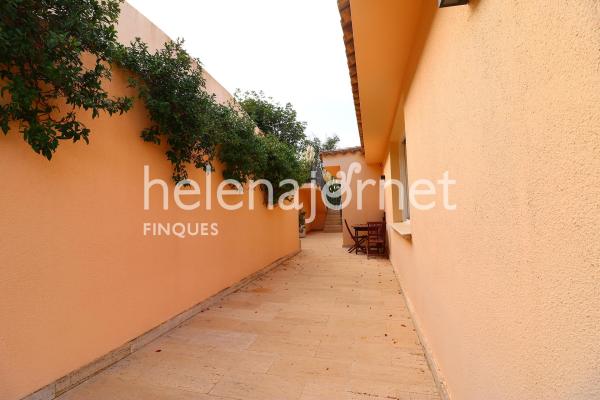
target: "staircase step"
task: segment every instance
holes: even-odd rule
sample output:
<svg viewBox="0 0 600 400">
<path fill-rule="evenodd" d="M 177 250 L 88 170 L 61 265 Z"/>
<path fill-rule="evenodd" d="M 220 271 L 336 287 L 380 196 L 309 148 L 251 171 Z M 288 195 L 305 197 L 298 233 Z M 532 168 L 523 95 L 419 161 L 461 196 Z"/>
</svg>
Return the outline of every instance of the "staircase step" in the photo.
<svg viewBox="0 0 600 400">
<path fill-rule="evenodd" d="M 330 224 L 326 223 L 323 228 L 324 231 L 330 231 L 341 232 L 342 230 L 342 225 L 340 224 Z"/>
<path fill-rule="evenodd" d="M 341 210 L 334 210 L 328 209 L 327 212 L 323 232 L 330 233 L 339 233 L 343 231 L 342 226 L 342 219 Z"/>
</svg>

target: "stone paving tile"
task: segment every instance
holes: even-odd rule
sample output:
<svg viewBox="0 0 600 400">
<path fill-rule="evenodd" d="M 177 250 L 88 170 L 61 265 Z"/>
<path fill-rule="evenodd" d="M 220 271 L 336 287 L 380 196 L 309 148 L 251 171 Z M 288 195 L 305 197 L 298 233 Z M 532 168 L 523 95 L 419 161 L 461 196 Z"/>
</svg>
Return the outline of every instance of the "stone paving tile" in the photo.
<svg viewBox="0 0 600 400">
<path fill-rule="evenodd" d="M 279 357 L 293 355 L 303 355 L 314 356 L 320 340 L 316 338 L 311 338 L 283 335 L 262 335 L 250 346 L 249 350 L 261 352 L 267 352 L 279 355 Z"/>
<path fill-rule="evenodd" d="M 302 240 L 303 252 L 241 290 L 226 297 L 222 301 L 62 396 L 60 400 L 153 400 L 157 399 L 234 400 L 440 400 L 407 308 L 389 261 L 348 254 L 341 246 L 340 234 L 315 233 Z"/>
<path fill-rule="evenodd" d="M 274 375 L 293 377 L 299 376 L 304 378 L 312 376 L 331 377 L 343 378 L 350 375 L 352 366 L 352 362 L 345 360 L 343 361 L 335 359 L 323 359 L 315 357 L 299 356 L 282 356 L 273 364 L 267 373 Z"/>
<path fill-rule="evenodd" d="M 298 399 L 301 395 L 304 384 L 304 380 L 300 378 L 282 377 L 268 374 L 246 373 L 232 373 L 219 382 L 210 393 L 216 396 L 222 396 L 235 399 L 244 400 L 289 400 Z"/>
</svg>

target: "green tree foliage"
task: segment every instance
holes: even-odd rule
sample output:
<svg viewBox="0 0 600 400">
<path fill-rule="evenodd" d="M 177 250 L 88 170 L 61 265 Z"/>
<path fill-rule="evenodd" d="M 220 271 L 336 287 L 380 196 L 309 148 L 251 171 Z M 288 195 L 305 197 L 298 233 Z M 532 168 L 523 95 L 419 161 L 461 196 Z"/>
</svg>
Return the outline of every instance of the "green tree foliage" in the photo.
<svg viewBox="0 0 600 400">
<path fill-rule="evenodd" d="M 255 131 L 256 124 L 249 117 L 233 107 L 226 107 L 222 106 L 220 110 L 222 114 L 224 123 L 224 129 L 221 135 L 219 151 L 219 159 L 224 165 L 223 176 L 227 179 L 234 179 L 240 182 L 244 182 L 248 179 L 258 179 L 263 176 L 266 167 L 267 159 L 266 150 L 262 139 Z"/>
<path fill-rule="evenodd" d="M 307 145 L 312 147 L 317 157 L 318 157 L 319 153 L 323 151 L 330 151 L 336 149 L 338 145 L 340 140 L 339 136 L 334 134 L 334 135 L 326 137 L 324 141 L 317 137 L 312 138 L 307 140 Z"/>
<path fill-rule="evenodd" d="M 125 97 L 113 98 L 102 88 L 102 81 L 111 78 L 111 62 L 117 41 L 115 26 L 120 10 L 120 0 L 1 0 L 0 5 L 0 127 L 4 134 L 8 133 L 10 120 L 18 123 L 20 133 L 34 151 L 50 159 L 62 140 L 89 141 L 89 130 L 76 116 L 77 109 L 91 110 L 93 118 L 99 117 L 99 112 L 122 113 L 131 107 L 132 100 Z M 61 112 L 60 104 L 68 105 L 69 111 Z"/>
<path fill-rule="evenodd" d="M 163 136 L 168 144 L 167 157 L 174 166 L 173 179 L 177 182 L 188 177 L 187 167 L 191 164 L 198 168 L 206 169 L 216 157 L 224 164 L 224 178 L 245 182 L 249 179 L 267 179 L 275 186 L 275 198 L 290 187 L 276 188 L 280 181 L 286 179 L 304 179 L 304 172 L 299 154 L 294 147 L 270 131 L 260 132 L 254 131 L 258 123 L 240 108 L 243 104 L 221 104 L 206 91 L 200 62 L 186 54 L 181 41 L 166 43 L 163 49 L 150 53 L 146 44 L 138 39 L 120 50 L 119 63 L 134 73 L 134 77 L 130 79 L 131 85 L 138 89 L 140 99 L 144 101 L 153 124 L 140 134 L 145 141 L 160 144 Z M 275 127 L 290 124 L 289 115 L 275 114 L 270 121 Z M 277 108 L 274 104 L 267 103 L 265 98 L 260 107 Z M 285 123 L 276 118 L 286 118 Z"/>
<path fill-rule="evenodd" d="M 274 200 L 276 201 L 283 193 L 294 189 L 290 183 L 279 187 L 279 183 L 286 179 L 292 179 L 299 183 L 300 185 L 306 181 L 305 170 L 299 155 L 289 144 L 280 140 L 276 136 L 266 135 L 261 138 L 266 154 L 266 163 L 260 177 L 269 181 L 274 185 Z"/>
<path fill-rule="evenodd" d="M 331 151 L 336 149 L 339 143 L 340 139 L 338 135 L 334 135 L 330 137 L 326 137 L 325 141 L 323 143 L 322 147 L 322 151 Z"/>
<path fill-rule="evenodd" d="M 310 171 L 317 171 L 317 173 L 321 172 L 323 167 L 320 157 L 320 153 L 323 151 L 330 151 L 336 149 L 340 140 L 340 138 L 336 135 L 326 137 L 324 141 L 317 137 L 312 138 L 307 140 L 307 147 L 312 150 L 308 152 L 311 156 L 306 161 L 308 172 L 310 175 Z"/>
<path fill-rule="evenodd" d="M 256 176 L 266 179 L 276 185 L 284 179 L 295 179 L 300 185 L 309 180 L 311 163 L 304 159 L 307 143 L 305 132 L 306 123 L 297 120 L 297 114 L 290 102 L 283 106 L 261 92 L 250 91 L 242 93 L 238 91 L 235 96 L 237 102 L 249 117 L 253 120 L 264 136 L 258 138 L 266 157 L 266 163 Z M 281 188 L 275 187 L 275 201 L 280 194 L 292 189 L 290 185 L 285 185 Z"/>
<path fill-rule="evenodd" d="M 188 178 L 186 165 L 191 164 L 198 168 L 206 168 L 212 162 L 223 124 L 224 114 L 214 98 L 206 90 L 200 62 L 188 55 L 183 48 L 183 41 L 165 43 L 164 48 L 151 53 L 147 45 L 138 38 L 127 47 L 122 46 L 118 58 L 120 64 L 135 74 L 130 80 L 131 86 L 135 87 L 148 110 L 152 125 L 143 130 L 141 136 L 145 141 L 160 144 L 163 136 L 168 144 L 167 157 L 174 167 L 173 177 L 176 182 Z"/>
<path fill-rule="evenodd" d="M 292 105 L 288 103 L 284 106 L 265 96 L 263 92 L 259 92 L 251 91 L 242 93 L 238 91 L 235 96 L 237 101 L 252 120 L 254 120 L 259 129 L 265 133 L 276 137 L 281 141 L 288 144 L 297 151 L 302 151 L 305 146 L 306 134 L 305 136 L 306 123 L 297 120 L 297 114 Z"/>
<path fill-rule="evenodd" d="M 280 182 L 287 179 L 293 179 L 301 184 L 308 179 L 307 170 L 299 153 L 288 144 L 269 134 L 259 133 L 254 132 L 255 123 L 247 117 L 239 115 L 239 111 L 232 107 L 223 107 L 224 112 L 228 115 L 228 126 L 223 132 L 218 157 L 225 167 L 223 174 L 226 179 L 234 179 L 240 182 L 244 182 L 250 179 L 256 180 L 263 179 L 272 183 L 274 190 L 273 200 L 275 203 L 282 194 L 294 188 L 289 184 L 279 187 Z"/>
</svg>

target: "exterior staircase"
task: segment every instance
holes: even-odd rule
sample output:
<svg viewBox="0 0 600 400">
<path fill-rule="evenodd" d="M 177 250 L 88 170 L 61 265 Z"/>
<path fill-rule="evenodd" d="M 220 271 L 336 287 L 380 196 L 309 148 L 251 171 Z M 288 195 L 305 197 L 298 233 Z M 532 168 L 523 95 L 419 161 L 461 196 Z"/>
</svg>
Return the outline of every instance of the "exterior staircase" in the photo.
<svg viewBox="0 0 600 400">
<path fill-rule="evenodd" d="M 342 232 L 342 219 L 341 210 L 332 210 L 328 208 L 324 227 L 322 232 Z"/>
</svg>

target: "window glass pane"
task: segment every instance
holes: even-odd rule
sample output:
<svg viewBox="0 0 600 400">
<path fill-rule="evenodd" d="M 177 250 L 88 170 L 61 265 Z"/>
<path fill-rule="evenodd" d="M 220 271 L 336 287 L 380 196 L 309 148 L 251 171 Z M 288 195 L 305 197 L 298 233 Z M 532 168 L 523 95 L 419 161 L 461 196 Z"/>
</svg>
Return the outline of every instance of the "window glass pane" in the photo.
<svg viewBox="0 0 600 400">
<path fill-rule="evenodd" d="M 406 148 L 406 139 L 400 145 L 399 151 L 400 165 L 400 179 L 403 186 L 403 189 L 400 200 L 403 209 L 402 212 L 402 220 L 405 221 L 410 219 L 409 197 L 408 190 L 409 192 L 408 179 L 407 161 Z"/>
</svg>

